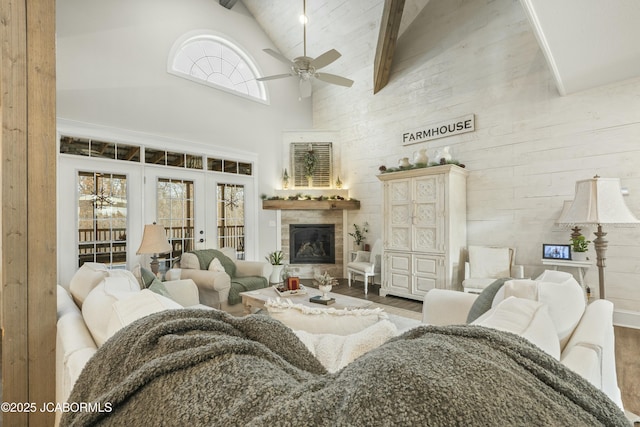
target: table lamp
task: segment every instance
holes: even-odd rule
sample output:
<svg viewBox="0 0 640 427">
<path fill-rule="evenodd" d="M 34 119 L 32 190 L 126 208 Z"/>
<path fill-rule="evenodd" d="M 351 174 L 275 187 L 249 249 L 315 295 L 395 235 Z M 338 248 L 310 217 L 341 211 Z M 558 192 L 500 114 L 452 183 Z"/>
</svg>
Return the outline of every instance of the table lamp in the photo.
<svg viewBox="0 0 640 427">
<path fill-rule="evenodd" d="M 159 269 L 159 265 L 156 254 L 170 252 L 172 247 L 168 240 L 163 226 L 155 223 L 145 225 L 141 245 L 135 254 L 152 254 L 151 258 L 152 260 L 150 264 L 151 270 L 157 276 Z"/>
<path fill-rule="evenodd" d="M 640 226 L 640 221 L 630 211 L 624 201 L 619 178 L 602 178 L 596 175 L 594 178 L 575 182 L 575 196 L 570 206 L 564 210 L 557 222 L 558 225 L 567 225 L 575 227 L 597 226 L 596 237 L 593 241 L 596 253 L 599 278 L 599 299 L 605 299 L 605 292 L 604 271 L 608 242 L 604 237 L 607 233 L 602 231 L 602 225 L 620 226 Z"/>
</svg>

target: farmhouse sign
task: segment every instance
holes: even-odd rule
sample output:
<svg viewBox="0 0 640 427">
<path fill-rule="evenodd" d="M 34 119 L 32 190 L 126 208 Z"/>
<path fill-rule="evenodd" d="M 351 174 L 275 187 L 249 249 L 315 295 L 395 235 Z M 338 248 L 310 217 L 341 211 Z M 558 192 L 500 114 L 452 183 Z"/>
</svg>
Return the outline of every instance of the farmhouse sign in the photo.
<svg viewBox="0 0 640 427">
<path fill-rule="evenodd" d="M 403 145 L 408 145 L 416 143 L 440 138 L 474 131 L 474 114 L 469 115 L 433 124 L 427 125 L 415 130 L 402 133 L 402 141 Z"/>
</svg>

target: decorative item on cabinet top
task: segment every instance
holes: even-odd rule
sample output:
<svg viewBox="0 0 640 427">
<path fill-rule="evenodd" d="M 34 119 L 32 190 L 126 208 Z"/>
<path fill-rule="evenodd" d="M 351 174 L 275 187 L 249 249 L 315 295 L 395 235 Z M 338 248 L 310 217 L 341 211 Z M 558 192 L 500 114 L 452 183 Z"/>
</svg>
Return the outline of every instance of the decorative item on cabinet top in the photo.
<svg viewBox="0 0 640 427">
<path fill-rule="evenodd" d="M 436 162 L 428 162 L 428 157 L 423 149 L 414 154 L 414 158 L 415 164 L 411 164 L 408 157 L 404 157 L 398 160 L 398 167 L 387 167 L 386 165 L 382 165 L 378 168 L 381 174 L 418 169 L 422 169 L 446 165 L 455 165 L 461 168 L 465 168 L 465 165 L 454 159 L 452 159 L 447 147 L 444 147 L 448 150 L 440 151 L 436 154 Z M 445 156 L 438 159 L 437 156 Z"/>
<path fill-rule="evenodd" d="M 464 167 L 464 165 L 457 165 L 453 163 L 435 166 L 431 166 L 424 168 L 412 168 L 399 170 L 394 168 L 385 168 L 385 170 L 380 169 L 381 173 L 376 176 L 382 181 L 394 179 L 400 177 L 404 177 L 411 178 L 409 177 L 428 175 L 433 174 L 437 174 L 450 171 L 453 172 L 463 173 L 464 175 L 468 175 L 468 171 Z"/>
</svg>

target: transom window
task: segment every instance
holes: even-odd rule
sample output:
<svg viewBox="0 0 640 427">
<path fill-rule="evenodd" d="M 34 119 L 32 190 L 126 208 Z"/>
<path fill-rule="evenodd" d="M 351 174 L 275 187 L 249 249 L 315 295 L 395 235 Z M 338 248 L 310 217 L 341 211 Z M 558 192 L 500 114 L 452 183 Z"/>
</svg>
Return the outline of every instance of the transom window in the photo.
<svg viewBox="0 0 640 427">
<path fill-rule="evenodd" d="M 169 58 L 168 72 L 177 76 L 252 98 L 266 102 L 267 98 L 264 84 L 255 79 L 259 74 L 256 66 L 246 53 L 232 42 L 220 36 L 208 34 L 200 34 L 194 36 L 181 38 L 175 43 Z"/>
</svg>

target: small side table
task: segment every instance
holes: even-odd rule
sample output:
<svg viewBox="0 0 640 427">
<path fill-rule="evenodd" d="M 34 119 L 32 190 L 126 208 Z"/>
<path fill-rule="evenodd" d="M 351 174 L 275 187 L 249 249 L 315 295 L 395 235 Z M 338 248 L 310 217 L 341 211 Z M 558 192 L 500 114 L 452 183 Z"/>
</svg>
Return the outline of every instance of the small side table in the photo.
<svg viewBox="0 0 640 427">
<path fill-rule="evenodd" d="M 542 265 L 549 265 L 554 267 L 554 270 L 556 270 L 560 267 L 573 268 L 577 269 L 578 275 L 578 280 L 583 289 L 585 289 L 584 279 L 584 275 L 587 269 L 591 267 L 591 263 L 587 261 L 580 261 L 560 260 L 546 259 L 542 259 Z"/>
</svg>

